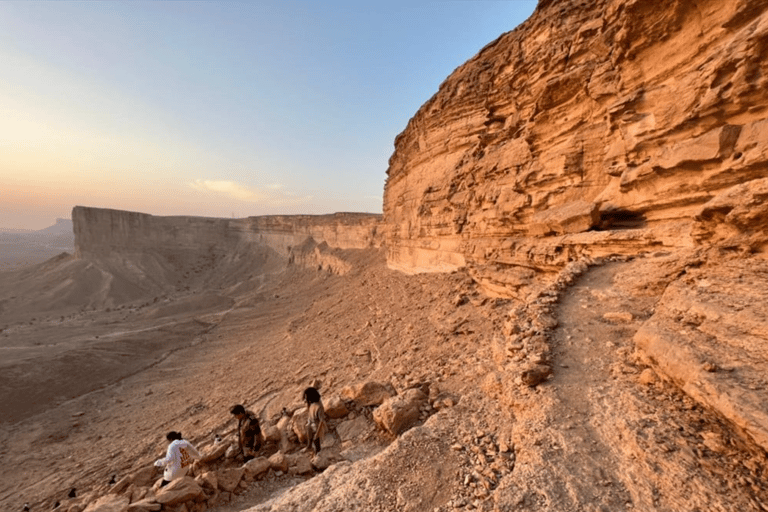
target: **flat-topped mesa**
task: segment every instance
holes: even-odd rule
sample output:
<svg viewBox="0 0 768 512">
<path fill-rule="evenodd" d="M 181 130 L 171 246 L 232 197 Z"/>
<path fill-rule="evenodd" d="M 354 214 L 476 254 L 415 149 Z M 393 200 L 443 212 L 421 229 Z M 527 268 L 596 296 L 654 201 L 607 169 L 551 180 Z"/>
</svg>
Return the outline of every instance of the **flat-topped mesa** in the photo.
<svg viewBox="0 0 768 512">
<path fill-rule="evenodd" d="M 555 271 L 577 257 L 635 253 L 658 248 L 690 247 L 714 237 L 716 215 L 708 214 L 703 225 L 697 225 L 706 203 L 735 186 L 768 176 L 768 1 L 704 2 L 600 0 L 592 2 L 541 0 L 535 14 L 515 30 L 503 35 L 450 75 L 397 138 L 387 174 L 384 203 L 389 266 L 408 272 L 444 271 L 467 265 L 481 282 L 503 295 L 522 295 L 540 272 Z M 754 249 L 760 250 L 767 234 L 751 232 L 749 225 L 739 227 Z"/>
<path fill-rule="evenodd" d="M 330 253 L 335 249 L 363 249 L 380 247 L 382 242 L 381 215 L 369 214 L 341 213 L 326 215 L 267 216 L 238 219 L 175 216 L 162 217 L 133 212 L 76 206 L 72 213 L 76 259 L 92 262 L 106 290 L 112 290 L 114 282 L 130 283 L 137 290 L 128 299 L 182 289 L 237 286 L 243 280 L 265 272 L 271 272 L 290 263 L 318 266 L 336 273 L 344 273 L 350 269 L 350 265 Z M 128 300 L 115 292 L 109 291 L 103 294 L 115 303 Z"/>
<path fill-rule="evenodd" d="M 215 218 L 184 216 L 157 216 L 133 212 L 77 206 L 72 211 L 76 253 L 77 257 L 114 252 L 135 253 L 162 249 L 179 250 L 205 250 L 216 247 L 219 252 L 235 252 L 237 245 L 245 243 L 267 246 L 283 257 L 288 257 L 292 247 L 300 245 L 310 238 L 319 244 L 325 242 L 331 247 L 342 249 L 358 249 L 380 247 L 383 238 L 380 230 L 381 216 L 374 214 L 340 213 L 325 215 L 298 215 L 262 216 L 239 219 Z"/>
</svg>

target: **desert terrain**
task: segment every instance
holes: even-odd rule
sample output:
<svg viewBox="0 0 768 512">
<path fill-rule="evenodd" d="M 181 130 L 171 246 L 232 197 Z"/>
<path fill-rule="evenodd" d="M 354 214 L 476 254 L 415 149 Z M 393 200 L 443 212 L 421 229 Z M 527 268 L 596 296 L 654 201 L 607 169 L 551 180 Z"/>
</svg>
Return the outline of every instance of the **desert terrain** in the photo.
<svg viewBox="0 0 768 512">
<path fill-rule="evenodd" d="M 0 227 L 0 271 L 6 271 L 15 270 L 45 261 L 63 252 L 74 252 L 74 239 L 71 219 L 57 219 L 55 224 L 47 228 L 39 230 L 4 230 Z"/>
<path fill-rule="evenodd" d="M 336 428 L 350 433 L 337 448 L 340 458 L 324 472 L 276 472 L 238 488 L 210 510 L 760 510 L 767 502 L 764 448 L 654 372 L 636 353 L 634 335 L 660 305 L 661 293 L 690 260 L 663 253 L 579 263 L 563 271 L 561 278 L 526 304 L 486 296 L 465 272 L 408 275 L 388 269 L 381 249 L 333 251 L 352 268 L 341 275 L 314 267 L 272 263 L 243 293 L 194 291 L 109 310 L 91 310 L 66 316 L 39 314 L 37 320 L 19 323 L 4 315 L 3 347 L 12 357 L 3 359 L 3 410 L 9 411 L 2 424 L 2 508 L 14 511 L 27 502 L 36 510 L 50 510 L 58 500 L 68 506 L 84 504 L 109 491 L 109 481 L 142 470 L 163 454 L 165 431 L 179 430 L 200 447 L 210 447 L 214 434 L 230 435 L 234 425 L 228 410 L 235 403 L 243 403 L 258 413 L 264 425 L 276 425 L 283 407 L 298 409 L 302 388 L 317 382 L 325 397 L 338 396 L 345 386 L 363 382 L 388 383 L 399 392 L 426 385 L 435 396 L 450 397 L 452 406 L 430 411 L 398 438 L 386 433 L 363 410 L 355 420 L 336 420 Z M 509 377 L 514 368 L 523 368 L 528 353 L 551 364 L 552 374 L 535 387 Z M 527 327 L 541 339 L 512 346 L 502 341 L 504 329 L 524 332 Z M 72 487 L 80 491 L 79 499 L 66 499 Z M 508 326 L 510 317 L 517 318 L 520 329 Z M 50 262 L 32 269 L 43 275 Z M 744 261 L 730 264 L 744 271 Z M 358 422 L 348 431 L 345 421 Z"/>
<path fill-rule="evenodd" d="M 0 508 L 77 512 L 332 511 L 699 511 L 768 510 L 768 309 L 768 1 L 542 0 L 529 20 L 485 46 L 450 75 L 396 137 L 384 191 L 383 215 L 347 214 L 231 218 L 169 217 L 81 206 L 72 210 L 74 249 L 0 273 L 0 405 Z M 159 491 L 153 461 L 163 455 L 168 430 L 180 431 L 204 453 L 192 474 Z M 316 458 L 301 450 L 302 390 L 314 384 L 329 412 L 329 431 Z M 236 437 L 229 408 L 240 402 L 258 414 L 267 440 L 258 457 L 245 463 L 231 446 Z"/>
</svg>

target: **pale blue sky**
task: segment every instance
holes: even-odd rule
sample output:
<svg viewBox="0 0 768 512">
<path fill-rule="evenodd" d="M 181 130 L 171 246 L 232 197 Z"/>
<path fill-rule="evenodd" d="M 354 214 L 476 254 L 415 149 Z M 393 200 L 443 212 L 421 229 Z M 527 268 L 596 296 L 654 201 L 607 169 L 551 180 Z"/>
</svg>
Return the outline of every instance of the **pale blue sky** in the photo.
<svg viewBox="0 0 768 512">
<path fill-rule="evenodd" d="M 75 204 L 139 211 L 159 215 L 197 215 L 218 217 L 348 211 L 381 212 L 385 173 L 395 137 L 450 73 L 501 34 L 514 28 L 532 14 L 536 0 L 459 0 L 411 2 L 326 1 L 175 2 L 0 2 L 0 227 L 41 229 L 68 215 Z"/>
</svg>

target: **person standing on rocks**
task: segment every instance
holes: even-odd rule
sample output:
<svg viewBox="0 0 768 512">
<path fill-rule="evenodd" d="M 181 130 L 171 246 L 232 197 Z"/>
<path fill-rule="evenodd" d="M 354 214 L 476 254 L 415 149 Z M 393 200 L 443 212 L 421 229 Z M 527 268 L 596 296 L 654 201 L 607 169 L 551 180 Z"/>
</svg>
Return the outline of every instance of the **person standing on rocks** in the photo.
<svg viewBox="0 0 768 512">
<path fill-rule="evenodd" d="M 327 430 L 327 417 L 318 390 L 313 387 L 308 387 L 303 394 L 303 398 L 307 405 L 308 409 L 307 432 L 307 449 L 311 449 L 315 455 L 321 450 L 321 439 L 324 437 Z"/>
<path fill-rule="evenodd" d="M 230 412 L 238 419 L 238 442 L 241 454 L 246 462 L 254 458 L 257 454 L 262 444 L 262 433 L 258 419 L 253 412 L 245 409 L 243 405 L 239 404 L 233 406 Z"/>
<path fill-rule="evenodd" d="M 184 476 L 188 473 L 189 468 L 192 464 L 194 459 L 200 458 L 200 454 L 196 448 L 188 441 L 183 439 L 180 432 L 171 431 L 167 434 L 166 438 L 170 443 L 167 449 L 166 458 L 158 459 L 155 463 L 155 467 L 164 467 L 163 479 L 159 487 L 165 486 L 173 480 Z"/>
</svg>

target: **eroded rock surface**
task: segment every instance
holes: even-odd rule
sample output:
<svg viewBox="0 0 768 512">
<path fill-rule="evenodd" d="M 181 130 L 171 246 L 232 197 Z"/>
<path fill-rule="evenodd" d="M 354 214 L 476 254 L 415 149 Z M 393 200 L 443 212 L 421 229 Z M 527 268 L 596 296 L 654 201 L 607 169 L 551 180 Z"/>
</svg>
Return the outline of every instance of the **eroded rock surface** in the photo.
<svg viewBox="0 0 768 512">
<path fill-rule="evenodd" d="M 565 264 L 580 256 L 632 254 L 648 250 L 691 247 L 695 240 L 722 238 L 720 221 L 738 230 L 738 224 L 717 214 L 723 208 L 702 206 L 735 185 L 754 190 L 763 187 L 747 183 L 765 177 L 768 160 L 768 111 L 765 92 L 768 85 L 768 16 L 765 1 L 716 2 L 599 0 L 590 3 L 563 0 L 541 2 L 533 15 L 520 27 L 499 37 L 449 76 L 430 100 L 422 106 L 396 140 L 396 149 L 390 160 L 384 202 L 389 266 L 408 272 L 445 270 L 469 265 L 490 291 L 507 296 L 524 297 Z M 764 251 L 765 231 L 740 241 L 753 250 Z M 692 233 L 695 217 L 705 221 Z M 735 201 L 752 211 L 744 199 Z"/>
</svg>

